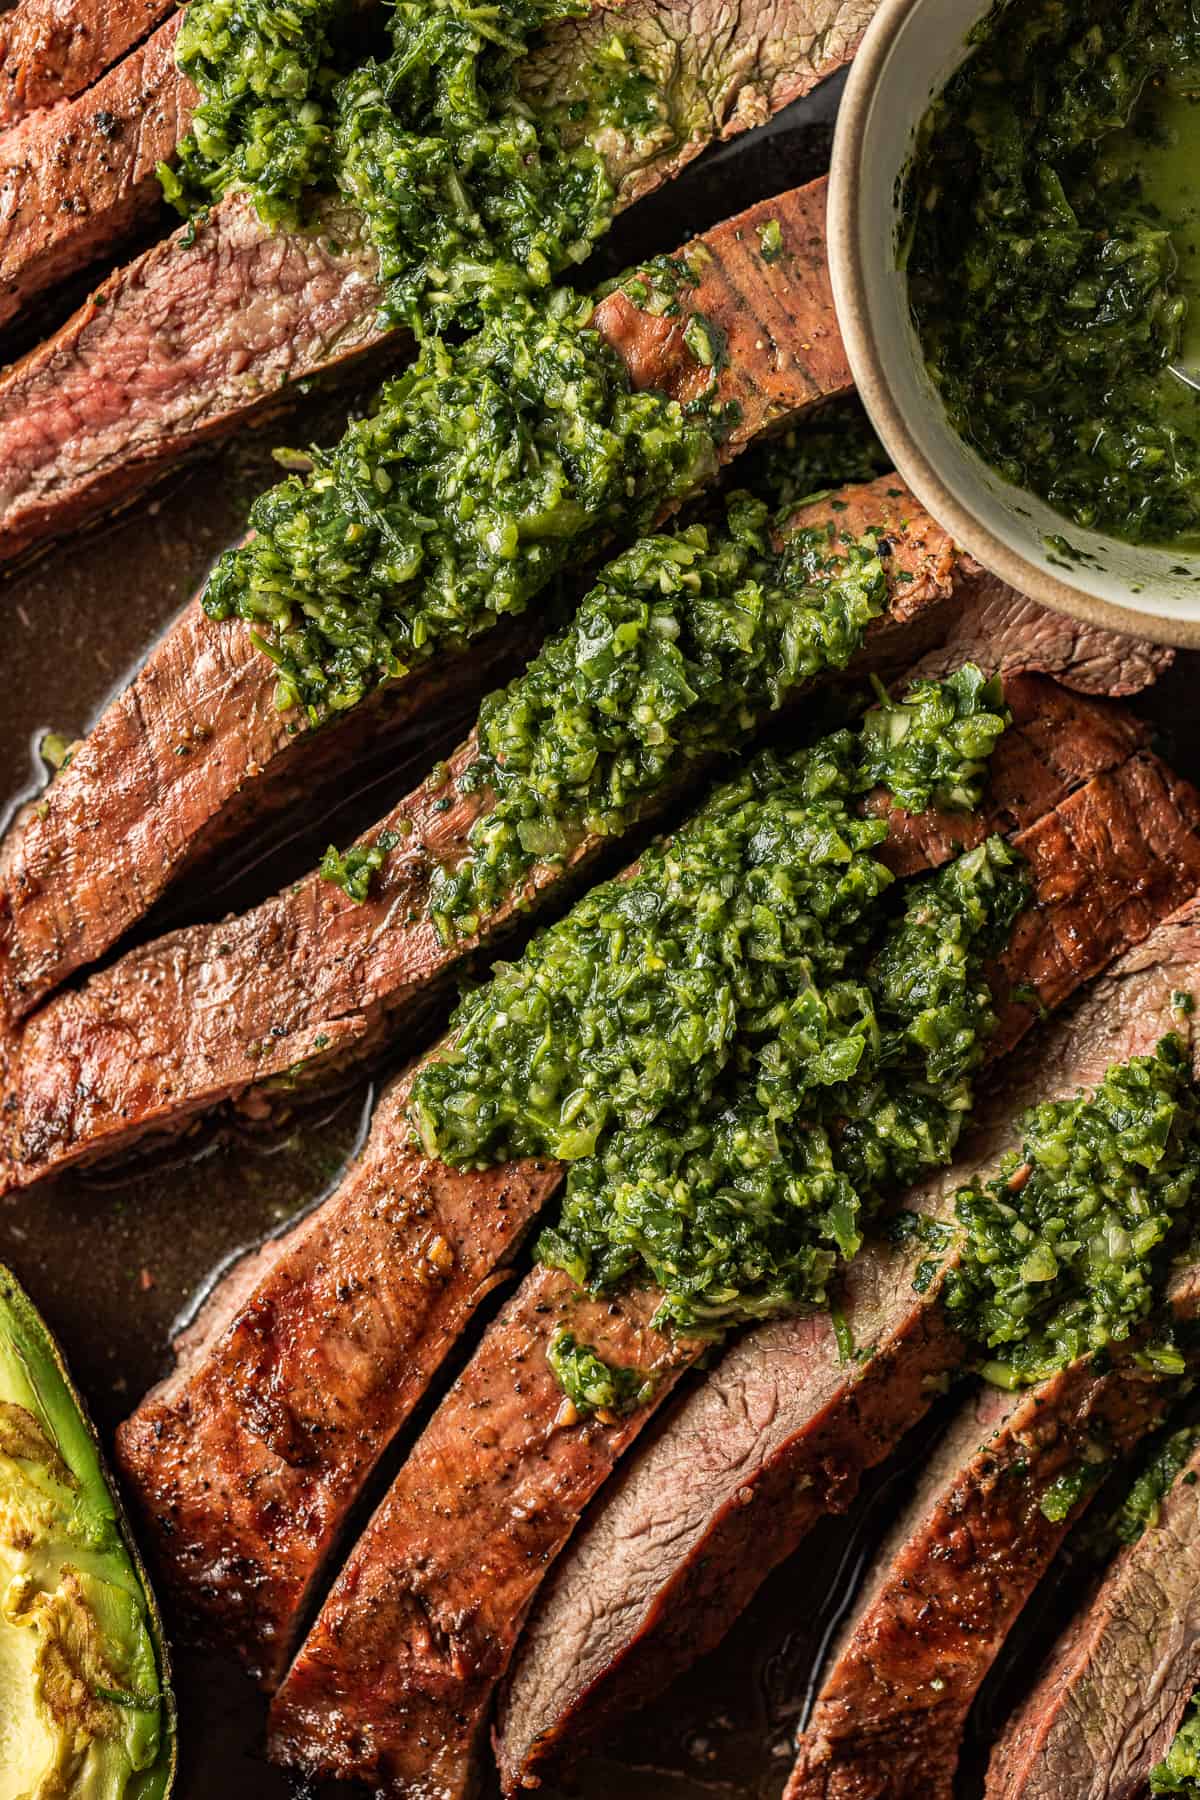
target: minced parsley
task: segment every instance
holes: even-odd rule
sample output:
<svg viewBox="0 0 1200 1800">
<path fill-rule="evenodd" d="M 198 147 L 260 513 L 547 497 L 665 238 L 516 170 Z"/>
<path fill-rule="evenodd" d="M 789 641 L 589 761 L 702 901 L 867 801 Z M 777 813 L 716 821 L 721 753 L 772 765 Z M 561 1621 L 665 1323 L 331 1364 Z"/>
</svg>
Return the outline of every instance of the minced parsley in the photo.
<svg viewBox="0 0 1200 1800">
<path fill-rule="evenodd" d="M 188 217 L 232 188 L 249 190 L 265 222 L 294 227 L 302 223 L 302 198 L 311 188 L 328 185 L 330 178 L 330 98 L 338 73 L 334 39 L 339 25 L 349 14 L 351 0 L 193 0 L 182 15 L 175 60 L 200 94 L 190 129 L 177 148 L 174 165 L 160 164 L 158 173 L 167 199 Z"/>
<path fill-rule="evenodd" d="M 1112 1522 L 1113 1533 L 1120 1543 L 1127 1545 L 1135 1542 L 1158 1523 L 1162 1503 L 1192 1455 L 1200 1435 L 1200 1427 L 1183 1427 L 1155 1442 L 1115 1513 Z"/>
<path fill-rule="evenodd" d="M 582 1416 L 595 1412 L 618 1419 L 649 1399 L 653 1391 L 653 1380 L 639 1370 L 609 1364 L 589 1345 L 579 1343 L 571 1333 L 562 1330 L 551 1341 L 545 1354 L 560 1387 Z"/>
<path fill-rule="evenodd" d="M 1084 1355 L 1126 1338 L 1157 1312 L 1170 1240 L 1185 1216 L 1200 1177 L 1199 1101 L 1192 1085 L 1190 1055 L 1176 1034 L 1165 1035 L 1153 1055 L 1135 1057 L 1110 1069 L 1094 1092 L 1036 1106 L 1022 1119 L 1022 1148 L 1007 1155 L 993 1179 L 960 1190 L 954 1210 L 963 1235 L 957 1266 L 947 1276 L 946 1306 L 991 1357 L 983 1372 L 1006 1386 L 1038 1381 Z M 1139 1354 L 1161 1374 L 1179 1373 L 1183 1365 L 1166 1324 Z"/>
<path fill-rule="evenodd" d="M 567 628 L 549 641 L 520 677 L 485 701 L 479 719 L 479 756 L 465 784 L 494 794 L 494 805 L 471 826 L 467 858 L 437 873 L 429 905 L 436 916 L 474 926 L 477 914 L 494 908 L 533 864 L 563 858 L 584 834 L 617 834 L 670 779 L 705 757 L 734 749 L 804 682 L 824 670 L 843 669 L 887 601 L 887 580 L 873 537 L 843 541 L 831 527 L 798 532 L 779 554 L 770 547 L 767 504 L 739 491 L 727 502 L 724 529 L 697 526 L 644 539 L 608 565 Z"/>
<path fill-rule="evenodd" d="M 349 898 L 358 904 L 364 903 L 369 896 L 373 881 L 383 867 L 387 856 L 401 840 L 398 833 L 384 829 L 373 844 L 356 844 L 342 854 L 333 844 L 328 847 L 319 866 L 319 874 L 322 879 L 342 888 Z"/>
<path fill-rule="evenodd" d="M 660 1320 L 717 1329 L 822 1295 L 836 1259 L 857 1249 L 865 1188 L 946 1158 L 969 1102 L 968 1080 L 994 1019 L 983 967 L 1028 892 L 1023 870 L 1002 841 L 992 840 L 935 877 L 908 885 L 900 918 L 883 903 L 893 878 L 873 852 L 886 834 L 882 820 L 860 815 L 862 734 L 844 730 L 784 760 L 766 752 L 715 795 L 672 839 L 649 850 L 632 879 L 602 884 L 459 1004 L 446 1053 L 419 1074 L 410 1113 L 427 1151 L 457 1166 L 483 1166 L 521 1154 L 549 1154 L 572 1163 L 561 1222 L 539 1240 L 540 1257 L 603 1289 L 638 1271 L 663 1289 Z"/>
<path fill-rule="evenodd" d="M 975 665 L 964 665 L 947 681 L 914 682 L 902 704 L 892 703 L 876 678 L 874 683 L 879 704 L 864 718 L 862 761 L 864 779 L 885 785 L 896 805 L 910 812 L 920 812 L 932 803 L 951 810 L 969 810 L 986 769 L 987 760 L 1009 716 L 1003 708 L 999 679 L 987 679 Z"/>
<path fill-rule="evenodd" d="M 715 467 L 714 441 L 702 421 L 685 419 L 676 403 L 653 391 L 635 392 L 616 353 L 588 325 L 591 304 L 560 288 L 547 306 L 515 299 L 460 346 L 427 339 L 413 367 L 385 386 L 371 415 L 354 423 L 331 451 L 313 450 L 310 473 L 293 474 L 255 501 L 249 518 L 255 536 L 222 556 L 204 594 L 204 609 L 211 618 L 244 617 L 279 670 L 278 704 L 305 707 L 314 722 L 354 705 L 377 682 L 400 675 L 438 650 L 460 648 L 503 616 L 520 613 L 557 573 L 594 551 L 610 532 L 642 529 L 662 506 L 695 488 Z"/>
<path fill-rule="evenodd" d="M 971 1102 L 969 1075 L 981 1060 L 994 1017 L 984 973 L 985 947 L 1003 935 L 1027 891 L 1023 871 L 1001 840 L 993 839 L 969 858 L 980 906 L 977 929 L 959 934 L 963 965 L 952 1066 L 936 1033 L 932 1056 L 924 1048 L 922 982 L 903 996 L 885 993 L 877 961 L 844 954 L 839 976 L 796 986 L 791 998 L 741 1021 L 724 1069 L 702 1099 L 682 1088 L 650 1124 L 623 1126 L 594 1155 L 571 1165 L 559 1222 L 541 1234 L 536 1254 L 591 1289 L 607 1290 L 631 1278 L 650 1282 L 663 1293 L 655 1322 L 717 1332 L 805 1304 L 822 1304 L 837 1264 L 861 1247 L 863 1226 L 882 1193 L 948 1161 Z M 884 947 L 903 936 L 926 891 L 948 888 L 945 872 L 915 883 L 906 918 L 888 928 Z M 958 891 L 970 881 L 960 868 Z"/>
<path fill-rule="evenodd" d="M 1152 1769 L 1149 1779 L 1150 1794 L 1200 1795 L 1200 1695 L 1195 1695 L 1190 1702 L 1187 1711 L 1165 1759 Z"/>
<path fill-rule="evenodd" d="M 191 0 L 176 50 L 180 66 L 199 90 L 200 102 L 173 166 L 159 169 L 166 197 L 188 215 L 232 189 L 244 190 L 268 224 L 300 227 L 314 193 L 337 190 L 353 204 L 378 254 L 385 315 L 421 331 L 517 293 L 545 289 L 558 273 L 583 260 L 612 220 L 615 190 L 600 149 L 620 97 L 623 130 L 645 131 L 651 110 L 660 153 L 670 143 L 669 109 L 616 32 L 586 52 L 561 92 L 522 93 L 519 78 L 530 49 L 549 26 L 587 15 L 584 0 L 511 0 L 502 10 L 470 0 L 395 0 L 380 31 L 379 55 L 363 55 L 371 29 L 353 0 Z"/>
<path fill-rule="evenodd" d="M 1200 442 L 1195 397 L 1165 366 L 1178 357 L 1194 274 L 1196 210 L 1187 188 L 1195 156 L 1195 70 L 1200 59 L 1200 23 L 1194 6 L 1175 0 L 1027 0 L 995 6 L 974 31 L 974 48 L 926 117 L 907 183 L 909 297 L 929 368 L 954 426 L 1008 481 L 1031 488 L 1072 521 L 1139 541 L 1195 543 L 1200 532 Z"/>
</svg>

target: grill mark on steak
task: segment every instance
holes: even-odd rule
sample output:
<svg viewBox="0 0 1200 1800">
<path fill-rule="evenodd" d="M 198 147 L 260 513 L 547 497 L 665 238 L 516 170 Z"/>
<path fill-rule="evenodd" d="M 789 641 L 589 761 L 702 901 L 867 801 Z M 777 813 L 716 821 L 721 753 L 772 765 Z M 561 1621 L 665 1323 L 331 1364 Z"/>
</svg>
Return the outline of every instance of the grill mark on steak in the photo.
<svg viewBox="0 0 1200 1800">
<path fill-rule="evenodd" d="M 620 1434 L 575 1436 L 555 1417 L 559 1394 L 543 1355 L 558 1322 L 552 1315 L 533 1342 L 525 1302 L 543 1294 L 563 1295 L 643 1332 L 658 1296 L 645 1290 L 620 1294 L 603 1303 L 585 1300 L 563 1274 L 536 1268 L 506 1313 L 488 1329 L 463 1378 L 444 1399 L 339 1575 L 273 1702 L 269 1743 L 272 1756 L 313 1776 L 356 1777 L 382 1783 L 385 1791 L 452 1800 L 470 1793 L 492 1697 L 547 1573 L 628 1443 Z M 1038 875 L 1038 906 L 1074 906 L 1075 881 L 1057 882 L 1043 866 Z M 1190 796 L 1188 893 L 1200 883 L 1200 795 Z M 517 1346 L 531 1363 L 531 1390 L 512 1395 L 512 1359 Z M 635 1415 L 639 1430 L 671 1385 L 666 1383 Z M 1094 831 L 1088 840 L 1102 857 L 1120 838 Z M 672 1341 L 681 1360 L 693 1360 L 685 1345 Z M 1093 878 L 1105 888 L 1107 871 L 1097 866 Z M 507 1784 L 530 1779 L 527 1766 Z M 1081 794 L 1110 781 L 1102 776 Z"/>
<path fill-rule="evenodd" d="M 182 228 L 114 274 L 56 335 L 13 367 L 0 382 L 0 562 L 130 500 L 185 454 L 280 405 L 289 384 L 350 361 L 389 338 L 404 343 L 378 316 L 377 257 L 358 237 L 354 213 L 326 202 L 315 230 L 289 234 L 269 231 L 245 200 L 230 194 L 203 220 Z M 717 137 L 728 138 L 773 114 L 849 59 L 874 8 L 874 0 L 790 0 L 783 6 L 723 8 L 708 0 L 629 0 L 620 8 L 620 29 L 642 43 L 665 81 L 682 141 L 665 143 L 653 132 L 634 142 L 612 129 L 597 138 L 622 208 L 659 187 Z M 595 17 L 548 31 L 526 64 L 522 80 L 544 101 L 571 88 L 583 43 L 612 29 L 612 10 L 598 7 Z M 765 366 L 778 354 L 780 377 L 795 370 L 799 347 L 794 339 L 775 344 L 761 330 L 754 335 L 757 361 Z M 771 286 L 789 275 L 786 256 L 777 264 Z"/>
<path fill-rule="evenodd" d="M 863 1475 L 881 1462 L 930 1404 L 931 1381 L 960 1364 L 966 1350 L 940 1311 L 940 1280 L 918 1297 L 912 1283 L 928 1251 L 871 1244 L 846 1270 L 841 1305 L 856 1346 L 870 1355 L 847 1367 L 827 1314 L 781 1320 L 745 1334 L 675 1411 L 663 1419 L 640 1454 L 599 1501 L 537 1606 L 504 1697 L 497 1752 L 508 1789 L 572 1760 L 616 1718 L 652 1699 L 722 1637 L 773 1568 L 794 1551 L 820 1516 L 849 1507 Z M 1143 918 L 1128 921 L 1133 951 L 984 1087 L 952 1169 L 924 1184 L 905 1202 L 939 1218 L 952 1218 L 954 1193 L 1014 1146 L 1014 1121 L 1035 1102 L 1096 1085 L 1112 1063 L 1152 1049 L 1170 1012 L 1172 993 L 1200 971 L 1200 903 L 1186 901 L 1187 875 L 1159 896 L 1184 902 L 1181 910 L 1146 936 Z"/>
<path fill-rule="evenodd" d="M 952 1800 L 964 1726 L 976 1693 L 1027 1601 L 1091 1497 L 1085 1496 L 1057 1523 L 1047 1518 L 1041 1504 L 1054 1483 L 1090 1460 L 1126 1455 L 1163 1416 L 1172 1391 L 1137 1363 L 1132 1345 L 1114 1348 L 1114 1366 L 1101 1372 L 1090 1354 L 1017 1397 L 988 1390 L 972 1399 L 937 1449 L 917 1494 L 880 1554 L 876 1570 L 823 1682 L 783 1800 L 904 1800 L 918 1792 L 928 1800 Z M 1180 1316 L 1195 1315 L 1200 1270 L 1192 1269 L 1176 1300 Z M 1168 1005 L 1156 1022 L 1160 1034 L 1173 1024 Z"/>
<path fill-rule="evenodd" d="M 439 785 L 423 784 L 359 839 L 370 844 L 386 829 L 399 839 L 362 905 L 315 873 L 241 918 L 185 928 L 137 949 L 78 989 L 59 995 L 10 1037 L 5 1075 L 14 1182 L 24 1183 L 80 1157 L 103 1153 L 225 1102 L 263 1088 L 303 1061 L 310 1084 L 332 1062 L 340 1073 L 348 1054 L 368 1055 L 395 1019 L 444 982 L 482 940 L 491 942 L 513 921 L 514 903 L 497 909 L 477 937 L 445 944 L 426 909 L 432 867 L 461 859 L 472 823 L 491 804 L 488 789 L 462 795 L 456 783 L 477 756 L 474 735 L 451 758 Z M 62 921 L 73 889 L 47 875 L 21 889 L 9 876 L 9 893 L 28 898 L 19 915 L 13 904 L 0 977 L 8 991 L 28 989 L 32 957 L 17 958 L 28 946 L 61 963 L 63 941 L 86 941 L 93 919 L 111 920 L 121 903 L 143 909 L 149 898 L 136 882 L 151 850 L 141 836 L 165 815 L 177 836 L 158 843 L 159 858 L 190 851 L 191 816 L 175 809 L 204 802 L 207 790 L 173 755 L 167 769 L 179 794 L 128 821 L 136 836 L 117 865 L 86 854 L 76 864 L 87 902 Z M 926 613 L 940 614 L 956 587 L 971 587 L 974 566 L 956 557 L 946 536 L 890 477 L 861 491 L 845 490 L 858 518 L 887 530 L 892 547 L 887 566 L 895 604 L 875 625 L 856 668 L 892 666 L 926 634 Z M 1015 766 L 1022 733 L 1006 734 L 1004 755 L 1012 760 L 1012 822 L 1029 806 L 1043 812 L 1070 785 L 1129 754 L 1141 735 L 1124 714 L 1089 701 L 1087 719 L 1058 691 L 1047 697 L 1066 745 L 1060 768 L 1033 750 Z M 892 833 L 898 862 L 948 855 L 955 834 L 936 819 L 922 836 L 920 822 L 897 814 Z M 564 869 L 536 869 L 518 896 L 524 907 L 558 889 L 605 846 L 605 838 L 588 835 L 576 846 Z M 75 786 L 87 797 L 114 760 L 111 738 L 76 752 L 91 763 Z M 254 682 L 261 659 L 245 632 L 216 634 L 212 644 L 240 650 L 237 678 Z M 134 745 L 180 737 L 182 721 L 169 713 L 165 721 L 130 720 Z M 641 811 L 646 819 L 695 781 L 696 771 L 687 771 Z M 796 513 L 795 528 L 840 518 L 823 502 Z M 168 677 L 142 685 L 151 703 L 173 700 L 179 685 Z M 94 816 L 72 817 L 66 834 L 60 814 L 54 829 L 69 840 L 97 828 Z M 34 814 L 25 827 L 25 844 L 52 823 Z M 191 761 L 212 756 L 215 734 L 202 738 Z M 274 709 L 258 712 L 267 735 L 274 731 Z M 209 686 L 218 687 L 231 673 L 219 663 Z M 118 702 L 112 722 L 124 726 L 129 714 Z M 112 808 L 128 806 L 128 794 L 116 789 Z"/>
<path fill-rule="evenodd" d="M 27 114 L 82 93 L 100 80 L 106 71 L 172 12 L 177 0 L 22 0 L 0 17 L 0 126 L 10 125 Z M 173 139 L 165 154 L 175 147 Z"/>
<path fill-rule="evenodd" d="M 189 114 L 173 59 L 180 18 L 177 14 L 78 99 L 65 101 L 27 117 L 0 136 L 0 327 L 11 321 L 31 299 L 116 247 L 156 216 L 162 199 L 155 166 L 172 152 Z"/>
<path fill-rule="evenodd" d="M 68 975 L 114 943 L 178 875 L 254 811 L 275 777 L 291 773 L 300 739 L 311 735 L 303 712 L 278 713 L 274 664 L 255 649 L 245 620 L 209 621 L 194 600 L 36 806 L 28 807 L 0 853 L 0 1009 L 9 1019 L 20 1017 Z M 776 285 L 796 284 L 812 361 L 796 341 L 760 349 L 740 298 L 745 270 L 756 263 L 758 207 L 714 229 L 698 242 L 713 255 L 696 286 L 685 291 L 680 317 L 665 322 L 615 295 L 599 304 L 594 322 L 643 384 L 688 385 L 688 371 L 700 368 L 681 338 L 688 309 L 701 311 L 729 333 L 730 361 L 717 378 L 720 398 L 742 404 L 742 418 L 723 452 L 733 456 L 756 431 L 788 408 L 799 415 L 820 395 L 844 391 L 849 381 L 834 325 L 822 250 L 815 273 L 804 263 L 823 212 L 824 184 L 812 184 L 769 203 L 793 254 L 774 263 Z M 321 731 L 331 759 L 340 740 L 352 755 L 354 731 L 378 734 L 380 707 L 406 726 L 442 677 L 419 668 Z M 272 239 L 282 270 L 307 305 L 305 330 L 323 337 L 322 295 L 330 254 L 317 240 Z M 479 680 L 479 663 L 531 629 L 529 621 L 478 637 L 464 657 L 432 660 L 457 669 L 456 680 Z M 127 348 L 133 364 L 156 357 L 155 346 L 133 341 Z M 237 328 L 253 335 L 256 296 Z M 192 299 L 202 312 L 208 299 L 202 285 Z M 117 441 L 125 443 L 128 422 L 122 419 Z M 36 440 L 37 415 L 24 422 Z M 92 406 L 90 386 L 80 401 Z"/>
<path fill-rule="evenodd" d="M 476 1303 L 461 1291 L 478 1288 L 556 1189 L 562 1168 L 545 1162 L 483 1177 L 457 1175 L 419 1157 L 404 1118 L 406 1087 L 401 1080 L 384 1091 L 364 1154 L 332 1197 L 263 1256 L 258 1278 L 227 1308 L 215 1297 L 210 1334 L 193 1336 L 184 1362 L 118 1431 L 117 1458 L 140 1503 L 168 1587 L 193 1630 L 238 1652 L 269 1687 L 278 1680 L 305 1600 L 353 1501 Z M 480 1259 L 434 1294 L 410 1282 L 388 1198 L 436 1192 L 436 1228 L 459 1258 L 467 1244 Z M 260 1391 L 272 1395 L 272 1414 L 286 1407 L 276 1448 L 264 1440 Z M 508 1197 L 498 1223 L 481 1216 L 498 1190 Z M 440 1309 L 456 1308 L 450 1327 L 426 1316 L 435 1296 Z M 289 1462 L 301 1440 L 306 1458 Z"/>
</svg>

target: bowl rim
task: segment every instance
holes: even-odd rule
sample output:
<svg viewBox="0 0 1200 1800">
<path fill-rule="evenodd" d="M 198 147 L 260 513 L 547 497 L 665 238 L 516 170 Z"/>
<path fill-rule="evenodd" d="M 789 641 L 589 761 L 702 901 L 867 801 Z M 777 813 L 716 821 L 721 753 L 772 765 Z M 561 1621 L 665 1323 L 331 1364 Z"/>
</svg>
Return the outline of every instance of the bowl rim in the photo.
<svg viewBox="0 0 1200 1800">
<path fill-rule="evenodd" d="M 830 280 L 838 323 L 852 377 L 868 414 L 902 478 L 931 515 L 986 569 L 1042 605 L 1097 627 L 1184 648 L 1200 648 L 1200 620 L 1178 619 L 1100 599 L 1060 579 L 1005 543 L 964 505 L 927 458 L 910 431 L 893 394 L 886 367 L 872 332 L 859 228 L 859 197 L 869 176 L 863 162 L 868 121 L 879 82 L 899 32 L 923 0 L 881 0 L 851 68 L 839 108 L 831 154 L 827 204 L 827 250 Z"/>
</svg>

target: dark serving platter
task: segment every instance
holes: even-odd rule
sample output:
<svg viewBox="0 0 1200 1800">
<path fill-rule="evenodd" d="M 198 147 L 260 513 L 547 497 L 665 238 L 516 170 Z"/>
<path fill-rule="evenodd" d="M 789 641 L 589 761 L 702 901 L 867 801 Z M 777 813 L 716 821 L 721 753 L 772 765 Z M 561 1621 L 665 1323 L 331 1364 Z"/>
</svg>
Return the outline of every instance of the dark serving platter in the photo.
<svg viewBox="0 0 1200 1800">
<path fill-rule="evenodd" d="M 0 1249 L 58 1332 L 103 1433 L 108 1434 L 170 1362 L 170 1337 L 223 1267 L 325 1193 L 362 1136 L 374 1089 L 364 1078 L 351 1091 L 297 1118 L 285 1135 L 190 1139 L 185 1152 L 121 1175 L 70 1175 L 0 1209 Z M 273 479 L 272 445 L 337 436 L 357 395 L 345 386 L 304 395 L 293 412 L 190 469 L 105 530 L 65 543 L 0 587 L 0 791 L 3 819 L 46 780 L 36 746 L 46 729 L 80 736 L 239 529 L 250 498 Z M 818 1674 L 823 1651 L 939 1420 L 935 1417 L 876 1475 L 849 1518 L 826 1521 L 770 1580 L 726 1642 L 640 1718 L 632 1719 L 581 1772 L 582 1791 L 596 1800 L 776 1800 L 790 1768 L 790 1744 Z M 685 175 L 623 219 L 586 276 L 600 279 L 640 256 L 666 250 L 751 203 L 823 171 L 842 83 L 835 78 L 757 133 L 704 155 Z M 181 1800 L 254 1800 L 284 1800 L 297 1786 L 263 1758 L 264 1701 L 231 1664 L 176 1651 Z M 429 734 L 383 767 L 364 767 L 356 792 L 325 811 L 317 804 L 290 839 L 252 847 L 197 889 L 172 898 L 153 925 L 217 916 L 273 891 L 311 863 L 329 841 L 344 843 L 410 786 L 409 778 L 455 742 L 466 719 L 446 714 Z M 1180 771 L 1200 776 L 1200 657 L 1181 656 L 1172 674 L 1138 704 L 1161 728 Z M 1000 1717 L 1052 1627 L 1054 1605 L 1042 1598 L 977 1706 L 962 1793 L 976 1793 L 991 1721 Z M 372 1490 L 377 1498 L 396 1463 L 394 1458 Z"/>
</svg>

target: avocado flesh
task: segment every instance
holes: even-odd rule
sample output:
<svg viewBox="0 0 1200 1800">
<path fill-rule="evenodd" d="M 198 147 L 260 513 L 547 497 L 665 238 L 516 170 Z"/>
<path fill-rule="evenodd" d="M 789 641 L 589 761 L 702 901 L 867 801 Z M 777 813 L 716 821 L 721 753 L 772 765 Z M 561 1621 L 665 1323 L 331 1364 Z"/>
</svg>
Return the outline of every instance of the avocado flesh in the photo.
<svg viewBox="0 0 1200 1800">
<path fill-rule="evenodd" d="M 55 1345 L 33 1307 L 8 1271 L 0 1268 L 0 1800 L 162 1800 L 172 1783 L 174 1751 L 173 1715 L 154 1603 L 104 1470 L 96 1441 Z"/>
</svg>

